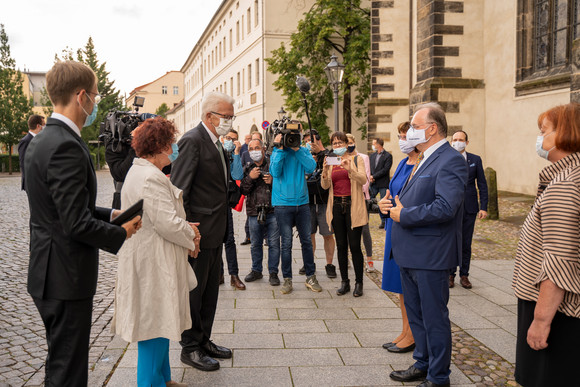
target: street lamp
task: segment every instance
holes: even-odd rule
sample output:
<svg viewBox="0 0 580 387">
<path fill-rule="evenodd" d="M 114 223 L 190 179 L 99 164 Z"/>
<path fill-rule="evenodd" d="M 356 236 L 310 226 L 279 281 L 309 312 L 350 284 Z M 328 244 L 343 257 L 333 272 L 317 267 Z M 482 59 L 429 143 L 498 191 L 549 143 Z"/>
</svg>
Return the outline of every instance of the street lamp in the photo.
<svg viewBox="0 0 580 387">
<path fill-rule="evenodd" d="M 338 97 L 339 88 L 341 84 L 345 66 L 337 61 L 337 57 L 333 54 L 330 62 L 324 69 L 326 73 L 329 83 L 333 87 L 334 97 L 334 104 L 335 126 L 335 132 L 339 132 Z"/>
<path fill-rule="evenodd" d="M 287 113 L 283 108 L 282 106 L 281 108 L 277 113 L 279 119 L 282 120 L 282 119 L 286 114 Z"/>
</svg>

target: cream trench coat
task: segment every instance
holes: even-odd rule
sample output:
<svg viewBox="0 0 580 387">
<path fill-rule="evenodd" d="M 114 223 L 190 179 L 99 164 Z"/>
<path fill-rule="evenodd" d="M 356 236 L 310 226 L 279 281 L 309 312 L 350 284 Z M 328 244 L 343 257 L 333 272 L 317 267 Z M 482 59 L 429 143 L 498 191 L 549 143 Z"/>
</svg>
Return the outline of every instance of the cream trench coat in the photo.
<svg viewBox="0 0 580 387">
<path fill-rule="evenodd" d="M 111 331 L 121 336 L 125 341 L 132 342 L 161 337 L 176 341 L 181 340 L 181 333 L 192 326 L 189 301 L 189 292 L 197 286 L 196 276 L 188 262 L 188 249 L 193 250 L 195 233 L 186 220 L 181 190 L 171 184 L 170 180 L 154 165 L 147 160 L 136 158 L 126 177 L 122 190 L 122 206 L 124 210 L 140 199 L 144 199 L 142 223 L 142 228 L 123 245 L 118 254 L 118 269 L 115 296 L 115 305 Z"/>
<path fill-rule="evenodd" d="M 362 158 L 358 157 L 356 166 L 354 160 L 354 156 L 343 156 L 343 158 L 348 157 L 351 161 L 351 170 L 349 174 L 351 185 L 351 228 L 363 226 L 368 223 L 368 217 L 365 198 L 363 190 L 363 186 L 367 181 L 367 177 L 365 168 L 365 164 Z M 321 180 L 321 185 L 323 189 L 329 189 L 329 195 L 326 212 L 326 219 L 329 226 L 332 230 L 333 208 L 333 202 L 334 198 L 333 194 L 332 173 L 332 168 L 330 168 L 326 177 L 323 172 Z"/>
</svg>

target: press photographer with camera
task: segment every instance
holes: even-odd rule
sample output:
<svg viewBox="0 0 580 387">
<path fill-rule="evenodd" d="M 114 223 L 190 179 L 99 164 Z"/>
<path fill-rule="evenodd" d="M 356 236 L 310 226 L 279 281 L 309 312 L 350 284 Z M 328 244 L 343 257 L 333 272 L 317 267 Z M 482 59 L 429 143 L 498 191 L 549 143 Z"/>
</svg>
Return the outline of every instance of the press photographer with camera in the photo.
<svg viewBox="0 0 580 387">
<path fill-rule="evenodd" d="M 317 229 L 324 241 L 324 247 L 326 258 L 326 263 L 325 270 L 328 278 L 336 278 L 336 266 L 332 264 L 335 250 L 335 242 L 332 230 L 326 220 L 326 212 L 328 197 L 328 190 L 321 187 L 321 177 L 324 161 L 329 152 L 323 145 L 320 136 L 317 131 L 313 129 L 304 133 L 304 143 L 306 148 L 312 153 L 317 165 L 315 171 L 307 177 L 307 183 L 309 194 L 309 203 L 311 218 L 311 238 L 313 247 L 313 251 L 317 249 L 315 240 Z M 304 275 L 304 268 L 301 268 L 299 273 Z"/>
<path fill-rule="evenodd" d="M 288 120 L 282 127 L 275 132 L 274 141 L 270 163 L 270 172 L 273 178 L 272 200 L 281 238 L 281 256 L 284 281 L 281 291 L 285 295 L 293 291 L 292 282 L 292 229 L 295 224 L 299 235 L 302 251 L 302 256 L 306 274 L 306 287 L 315 292 L 321 292 L 322 289 L 316 278 L 312 242 L 310 237 L 311 227 L 308 192 L 305 175 L 313 172 L 316 167 L 316 163 L 309 151 L 304 147 L 300 147 L 302 127 L 299 121 Z"/>
<path fill-rule="evenodd" d="M 343 295 L 350 291 L 350 282 L 348 276 L 348 249 L 350 248 L 355 275 L 355 287 L 353 293 L 353 297 L 359 297 L 363 295 L 363 276 L 364 260 L 361 248 L 361 239 L 362 227 L 368 223 L 368 218 L 365 199 L 362 186 L 368 181 L 363 160 L 357 155 L 347 154 L 348 138 L 343 132 L 334 132 L 331 137 L 331 141 L 333 149 L 333 154 L 328 156 L 324 162 L 322 177 L 322 187 L 330 190 L 326 215 L 327 222 L 331 224 L 336 236 L 338 262 L 342 281 L 341 286 L 337 291 L 337 295 Z"/>
<path fill-rule="evenodd" d="M 279 286 L 280 282 L 278 275 L 280 259 L 280 236 L 278 226 L 271 201 L 272 193 L 272 177 L 269 172 L 269 162 L 265 155 L 263 142 L 258 139 L 250 140 L 248 151 L 253 162 L 244 167 L 244 177 L 241 182 L 240 187 L 241 193 L 246 195 L 246 212 L 248 217 L 251 237 L 251 247 L 252 267 L 250 272 L 245 278 L 245 282 L 251 282 L 262 278 L 263 246 L 262 241 L 267 234 L 268 242 L 268 262 L 269 282 L 271 286 Z"/>
</svg>

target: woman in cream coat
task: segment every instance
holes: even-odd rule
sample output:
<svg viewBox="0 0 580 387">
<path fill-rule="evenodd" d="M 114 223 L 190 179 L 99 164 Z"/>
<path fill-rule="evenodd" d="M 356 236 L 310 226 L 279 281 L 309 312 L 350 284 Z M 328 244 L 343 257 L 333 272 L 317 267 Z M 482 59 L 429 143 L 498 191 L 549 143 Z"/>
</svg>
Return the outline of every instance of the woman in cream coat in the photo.
<svg viewBox="0 0 580 387">
<path fill-rule="evenodd" d="M 340 165 L 331 166 L 327 164 L 328 156 L 325 160 L 321 183 L 322 188 L 329 189 L 329 196 L 326 214 L 327 223 L 332 226 L 336 237 L 337 253 L 342 282 L 341 287 L 337 291 L 337 295 L 343 295 L 350 291 L 350 282 L 348 276 L 348 248 L 350 247 L 355 275 L 355 285 L 353 296 L 358 297 L 363 295 L 363 280 L 364 260 L 361 248 L 361 235 L 363 226 L 368 223 L 368 218 L 365 199 L 363 191 L 363 186 L 367 181 L 364 161 L 359 156 L 347 154 L 347 148 L 348 140 L 346 135 L 341 132 L 332 133 L 331 140 L 334 154 L 341 157 Z"/>
<path fill-rule="evenodd" d="M 192 324 L 190 315 L 189 294 L 197 285 L 196 277 L 187 259 L 189 249 L 193 256 L 197 256 L 200 236 L 195 225 L 187 222 L 182 200 L 182 191 L 173 185 L 161 170 L 178 156 L 174 125 L 161 117 L 147 120 L 134 131 L 132 145 L 139 158 L 134 159 L 133 164 L 126 177 L 121 194 L 124 209 L 141 199 L 144 199 L 141 231 L 123 245 L 118 254 L 119 261 L 115 297 L 115 310 L 111 330 L 128 342 L 138 342 L 138 355 L 137 378 L 138 386 L 158 387 L 183 385 L 171 381 L 169 361 L 169 340 L 180 341 L 182 331 L 190 328 Z"/>
</svg>

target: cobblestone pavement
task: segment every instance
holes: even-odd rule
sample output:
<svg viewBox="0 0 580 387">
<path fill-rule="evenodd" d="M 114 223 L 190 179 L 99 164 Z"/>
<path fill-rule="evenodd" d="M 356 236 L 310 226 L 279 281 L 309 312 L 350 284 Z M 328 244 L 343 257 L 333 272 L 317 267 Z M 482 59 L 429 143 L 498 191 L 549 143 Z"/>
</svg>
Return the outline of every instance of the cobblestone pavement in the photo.
<svg viewBox="0 0 580 387">
<path fill-rule="evenodd" d="M 0 246 L 0 386 L 7 383 L 12 386 L 34 386 L 43 384 L 44 376 L 44 363 L 47 349 L 44 328 L 36 307 L 26 289 L 28 262 L 29 226 L 28 227 L 29 214 L 26 194 L 20 190 L 20 177 L 16 174 L 11 177 L 6 175 L 0 176 L 0 232 L 2 239 Z M 94 300 L 93 323 L 91 331 L 89 362 L 93 369 L 113 336 L 110 332 L 116 268 L 116 261 L 113 255 L 101 251 L 99 281 L 96 295 Z M 110 206 L 113 189 L 111 177 L 107 171 L 97 172 L 98 180 L 98 194 L 97 205 Z M 91 378 L 99 377 L 103 374 L 109 375 L 104 366 L 103 372 L 91 372 Z M 109 369 L 115 361 L 111 360 Z M 100 361 L 105 365 L 110 362 Z"/>
<path fill-rule="evenodd" d="M 0 386 L 33 386 L 42 385 L 44 376 L 43 365 L 46 354 L 46 345 L 43 326 L 36 308 L 26 290 L 26 281 L 28 262 L 28 207 L 25 194 L 20 189 L 20 176 L 7 177 L 0 175 L 0 232 L 3 236 L 0 250 Z M 101 251 L 99 283 L 94 303 L 93 322 L 91 337 L 89 386 L 104 386 L 127 349 L 126 344 L 112 345 L 116 341 L 110 333 L 116 266 L 115 257 Z M 473 260 L 497 259 L 510 260 L 514 257 L 519 229 L 533 201 L 531 197 L 502 193 L 499 201 L 500 221 L 477 221 L 473 245 Z M 453 325 L 453 363 L 478 386 L 497 385 L 516 385 L 513 379 L 513 364 L 509 362 L 458 326 Z M 384 231 L 378 229 L 378 216 L 372 215 L 371 220 L 375 266 L 381 268 L 384 243 Z M 112 181 L 107 171 L 97 172 L 99 182 L 98 205 L 109 206 L 112 196 Z M 370 273 L 369 277 L 381 286 L 379 275 Z M 386 293 L 397 304 L 399 297 Z"/>
</svg>

